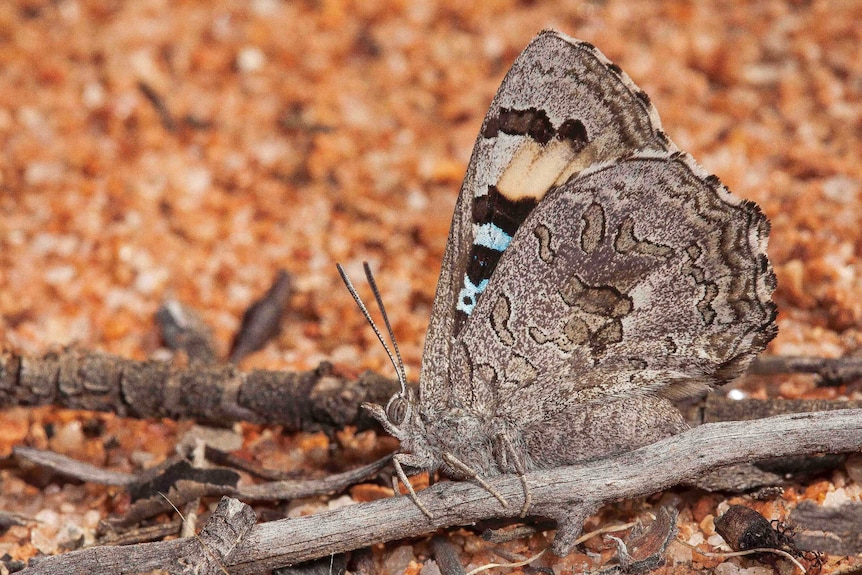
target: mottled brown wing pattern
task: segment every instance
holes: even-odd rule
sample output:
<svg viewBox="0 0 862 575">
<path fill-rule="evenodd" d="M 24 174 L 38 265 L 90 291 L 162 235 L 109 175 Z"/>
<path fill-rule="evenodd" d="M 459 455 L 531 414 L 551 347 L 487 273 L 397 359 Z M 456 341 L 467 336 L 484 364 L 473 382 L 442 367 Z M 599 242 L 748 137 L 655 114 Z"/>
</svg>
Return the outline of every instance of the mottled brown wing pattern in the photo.
<svg viewBox="0 0 862 575">
<path fill-rule="evenodd" d="M 662 131 L 658 114 L 648 98 L 625 73 L 589 43 L 577 41 L 552 30 L 540 33 L 514 62 L 492 103 L 479 134 L 455 210 L 426 339 L 420 382 L 422 403 L 430 409 L 444 409 L 450 395 L 448 375 L 453 343 L 475 306 L 500 257 L 521 223 L 550 189 L 590 166 L 628 155 L 638 150 L 675 151 L 676 147 Z"/>
<path fill-rule="evenodd" d="M 404 468 L 438 470 L 454 478 L 471 478 L 508 505 L 481 477 L 512 471 L 521 475 L 524 494 L 522 515 L 531 507 L 526 471 L 606 456 L 641 447 L 687 428 L 686 423 L 671 401 L 704 392 L 739 375 L 775 335 L 774 276 L 765 252 L 769 225 L 757 206 L 734 196 L 666 137 L 648 97 L 616 66 L 591 45 L 543 31 L 517 59 L 501 85 L 482 126 L 455 209 L 425 345 L 418 398 L 405 386 L 385 407 L 367 406 L 387 431 L 401 441 L 402 450 L 393 457 L 394 468 L 420 508 L 430 515 L 408 483 Z"/>
<path fill-rule="evenodd" d="M 562 433 L 571 440 L 567 451 L 557 444 L 549 453 L 529 453 L 535 461 L 553 457 L 557 463 L 581 460 L 584 449 L 607 454 L 607 446 L 581 441 L 573 421 L 599 404 L 649 396 L 684 397 L 721 384 L 739 375 L 776 334 L 775 307 L 770 298 L 776 282 L 765 252 L 769 226 L 756 204 L 738 199 L 684 153 L 644 153 L 589 170 L 550 192 L 522 225 L 506 252 L 452 353 L 453 402 L 490 423 L 498 420 L 523 431 L 529 444 L 532 432 L 552 436 Z M 665 418 L 664 404 L 655 422 Z M 619 428 L 618 434 L 632 434 L 631 430 Z M 614 435 L 615 422 L 605 432 Z M 642 400 L 634 408 L 646 410 Z"/>
</svg>

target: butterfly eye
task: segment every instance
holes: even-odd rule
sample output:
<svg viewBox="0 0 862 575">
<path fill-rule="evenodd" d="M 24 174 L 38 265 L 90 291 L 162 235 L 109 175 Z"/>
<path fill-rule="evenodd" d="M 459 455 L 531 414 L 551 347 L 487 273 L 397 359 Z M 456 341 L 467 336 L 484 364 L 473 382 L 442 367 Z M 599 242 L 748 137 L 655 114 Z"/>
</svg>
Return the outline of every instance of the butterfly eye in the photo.
<svg viewBox="0 0 862 575">
<path fill-rule="evenodd" d="M 394 396 L 387 405 L 386 410 L 387 417 L 392 424 L 399 425 L 404 421 L 408 407 L 408 403 L 406 399 L 399 396 Z"/>
</svg>

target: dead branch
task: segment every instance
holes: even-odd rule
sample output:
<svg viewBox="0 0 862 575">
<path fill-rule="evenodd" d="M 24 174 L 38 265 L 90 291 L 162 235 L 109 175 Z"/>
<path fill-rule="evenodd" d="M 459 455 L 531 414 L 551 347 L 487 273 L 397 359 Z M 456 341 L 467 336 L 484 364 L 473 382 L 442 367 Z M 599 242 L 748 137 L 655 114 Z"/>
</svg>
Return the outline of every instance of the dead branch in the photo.
<svg viewBox="0 0 862 575">
<path fill-rule="evenodd" d="M 714 470 L 698 478 L 696 482 L 697 487 L 709 491 L 747 492 L 759 488 L 780 486 L 792 481 L 803 481 L 805 477 L 824 473 L 843 465 L 846 458 L 845 454 L 828 454 L 824 455 L 798 455 L 743 463 Z M 716 394 L 709 394 L 704 400 L 686 410 L 686 419 L 692 425 L 732 421 L 746 421 L 793 413 L 825 412 L 840 409 L 862 409 L 862 401 L 830 400 L 745 399 L 735 400 Z"/>
<path fill-rule="evenodd" d="M 379 472 L 389 463 L 391 456 L 386 456 L 372 463 L 347 471 L 316 480 L 284 480 L 240 487 L 236 496 L 248 501 L 259 500 L 266 501 L 287 500 L 318 495 L 336 493 L 342 491 L 351 485 L 358 483 Z"/>
<path fill-rule="evenodd" d="M 173 115 L 167 105 L 162 95 L 151 85 L 143 81 L 138 81 L 138 89 L 152 106 L 156 112 L 163 127 L 169 132 L 175 132 L 177 129 L 177 123 Z"/>
<path fill-rule="evenodd" d="M 816 375 L 822 379 L 825 385 L 839 385 L 862 378 L 862 357 L 847 356 L 836 358 L 829 358 L 798 356 L 761 356 L 754 361 L 749 369 L 749 373 L 760 375 L 770 375 L 796 373 L 807 373 Z"/>
<path fill-rule="evenodd" d="M 75 460 L 67 456 L 47 450 L 43 450 L 22 446 L 18 446 L 13 449 L 15 456 L 33 465 L 37 465 L 49 469 L 63 476 L 97 484 L 127 486 L 132 484 L 136 479 L 134 474 L 106 470 L 87 463 Z"/>
<path fill-rule="evenodd" d="M 466 575 L 457 550 L 448 537 L 437 535 L 432 538 L 431 543 L 431 547 L 433 555 L 442 575 Z"/>
<path fill-rule="evenodd" d="M 688 418 L 691 424 L 697 424 L 727 421 L 741 421 L 761 419 L 778 415 L 794 413 L 821 412 L 844 409 L 862 409 L 862 401 L 813 399 L 749 399 L 735 400 L 716 394 L 710 394 L 695 408 L 698 414 Z"/>
<path fill-rule="evenodd" d="M 168 511 L 176 505 L 185 504 L 204 496 L 231 495 L 247 501 L 275 501 L 337 493 L 378 473 L 389 463 L 391 456 L 386 456 L 366 465 L 319 479 L 281 480 L 252 485 L 237 486 L 239 475 L 231 469 L 194 466 L 182 456 L 176 456 L 138 475 L 107 471 L 54 452 L 24 447 L 15 447 L 14 454 L 19 460 L 44 467 L 64 476 L 83 481 L 126 487 L 133 501 L 125 515 L 102 521 L 105 527 L 116 531 Z"/>
<path fill-rule="evenodd" d="M 365 479 L 381 471 L 391 459 L 391 454 L 373 462 L 344 472 L 331 475 L 321 479 L 281 480 L 231 489 L 231 494 L 250 500 L 284 500 L 338 492 Z M 141 484 L 153 478 L 164 478 L 152 472 L 173 467 L 179 462 L 186 461 L 181 457 L 175 457 L 141 475 L 108 471 L 54 452 L 20 446 L 15 447 L 13 451 L 17 458 L 22 459 L 34 465 L 39 465 L 60 474 L 77 480 L 109 485 L 125 486 L 130 487 Z M 151 489 L 153 495 L 159 492 Z"/>
<path fill-rule="evenodd" d="M 552 548 L 557 555 L 568 554 L 582 529 L 584 519 L 606 502 L 643 496 L 680 484 L 690 483 L 702 474 L 717 467 L 771 457 L 828 452 L 848 452 L 862 450 L 862 409 L 776 416 L 756 421 L 706 424 L 636 451 L 579 465 L 529 473 L 526 478 L 533 496 L 532 514 L 556 519 L 559 528 Z M 472 523 L 494 517 L 518 517 L 522 487 L 517 476 L 503 476 L 490 479 L 489 484 L 512 503 L 504 509 L 492 495 L 470 482 L 441 482 L 421 492 L 419 497 L 435 517 L 430 521 L 407 496 L 350 506 L 305 517 L 280 520 L 253 526 L 229 553 L 220 557 L 225 568 L 233 575 L 248 575 L 284 565 L 293 564 L 382 542 L 424 535 L 441 528 Z M 123 547 L 95 547 L 35 561 L 21 575 L 57 575 L 74 572 L 113 575 L 134 573 L 161 568 L 177 573 L 175 566 L 193 551 L 200 553 L 200 541 L 189 538 L 180 540 Z"/>
<path fill-rule="evenodd" d="M 798 547 L 808 550 L 816 550 L 835 555 L 862 555 L 862 504 L 849 500 L 838 506 L 822 506 L 812 501 L 801 501 L 791 513 L 789 523 L 798 531 L 795 535 Z"/>
<path fill-rule="evenodd" d="M 68 349 L 35 357 L 0 351 L 0 407 L 46 405 L 56 405 L 69 408 L 113 412 L 123 417 L 191 419 L 224 427 L 239 421 L 282 425 L 287 432 L 302 430 L 332 432 L 350 424 L 361 430 L 377 425 L 359 406 L 364 402 L 384 404 L 399 387 L 396 381 L 368 371 L 355 380 L 338 374 L 329 363 L 321 363 L 316 370 L 297 372 L 257 370 L 243 373 L 231 365 L 210 366 L 197 364 L 190 367 L 161 361 L 136 361 L 105 353 Z M 689 419 L 692 423 L 760 418 L 781 413 L 855 408 L 862 407 L 862 402 L 815 400 L 754 400 L 732 401 L 711 394 L 705 402 L 691 408 Z"/>
<path fill-rule="evenodd" d="M 369 372 L 351 380 L 338 374 L 329 363 L 321 363 L 317 369 L 305 372 L 282 372 L 258 370 L 243 373 L 231 365 L 186 367 L 160 361 L 136 361 L 105 353 L 69 349 L 36 357 L 0 351 L 0 408 L 14 406 L 55 405 L 76 409 L 114 412 L 124 417 L 190 419 L 223 427 L 238 421 L 283 425 L 286 431 L 335 431 L 350 424 L 364 430 L 377 425 L 359 406 L 364 402 L 384 404 L 398 388 L 398 383 Z"/>
</svg>

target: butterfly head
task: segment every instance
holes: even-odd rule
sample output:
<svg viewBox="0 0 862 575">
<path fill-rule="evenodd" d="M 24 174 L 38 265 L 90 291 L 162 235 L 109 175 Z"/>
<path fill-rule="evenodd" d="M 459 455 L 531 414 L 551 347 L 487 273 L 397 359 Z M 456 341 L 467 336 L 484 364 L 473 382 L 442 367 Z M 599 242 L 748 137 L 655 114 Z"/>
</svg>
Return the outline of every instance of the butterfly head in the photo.
<svg viewBox="0 0 862 575">
<path fill-rule="evenodd" d="M 379 422 L 386 432 L 398 439 L 401 443 L 400 453 L 408 455 L 402 459 L 402 463 L 413 469 L 434 471 L 443 463 L 429 443 L 425 420 L 420 413 L 418 399 L 412 388 L 406 387 L 402 390 L 393 395 L 384 407 L 374 404 L 364 403 L 363 407 Z"/>
<path fill-rule="evenodd" d="M 418 415 L 418 408 L 417 399 L 412 389 L 405 387 L 404 391 L 399 391 L 391 397 L 384 408 L 378 405 L 366 403 L 362 404 L 390 435 L 402 441 L 408 440 L 420 423 Z"/>
<path fill-rule="evenodd" d="M 409 399 L 400 393 L 393 396 L 386 405 L 385 412 L 390 424 L 396 427 L 398 427 L 403 424 L 412 408 Z"/>
</svg>

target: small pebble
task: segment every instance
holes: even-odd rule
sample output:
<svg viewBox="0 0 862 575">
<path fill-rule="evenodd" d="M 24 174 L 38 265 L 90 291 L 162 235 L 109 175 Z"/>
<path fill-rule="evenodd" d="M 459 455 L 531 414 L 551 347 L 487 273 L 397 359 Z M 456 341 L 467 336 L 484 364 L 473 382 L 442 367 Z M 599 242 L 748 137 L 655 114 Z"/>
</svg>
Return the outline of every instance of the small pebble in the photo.
<svg viewBox="0 0 862 575">
<path fill-rule="evenodd" d="M 435 561 L 428 559 L 424 564 L 420 571 L 420 575 L 442 575 L 439 567 Z"/>
<path fill-rule="evenodd" d="M 409 565 L 415 558 L 412 546 L 407 545 L 403 545 L 393 549 L 383 563 L 383 575 L 402 575 Z"/>
<path fill-rule="evenodd" d="M 862 454 L 854 454 L 849 456 L 845 463 L 845 469 L 849 478 L 858 484 L 862 485 Z"/>
<path fill-rule="evenodd" d="M 256 47 L 246 47 L 241 49 L 237 57 L 237 68 L 243 72 L 256 72 L 263 68 L 266 60 L 266 57 L 260 49 Z"/>
</svg>

